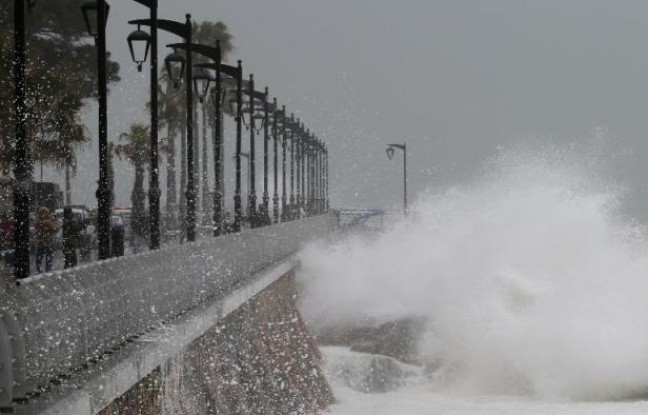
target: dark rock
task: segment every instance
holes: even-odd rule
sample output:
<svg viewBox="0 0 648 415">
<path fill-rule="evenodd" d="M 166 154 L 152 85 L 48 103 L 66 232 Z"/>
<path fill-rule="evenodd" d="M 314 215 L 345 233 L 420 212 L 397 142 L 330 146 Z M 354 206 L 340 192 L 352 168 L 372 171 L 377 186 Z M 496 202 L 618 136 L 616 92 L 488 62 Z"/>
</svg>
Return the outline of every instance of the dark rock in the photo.
<svg viewBox="0 0 648 415">
<path fill-rule="evenodd" d="M 320 330 L 316 335 L 321 345 L 349 346 L 353 351 L 372 354 L 378 354 L 392 357 L 406 363 L 418 363 L 417 352 L 417 345 L 426 324 L 426 319 L 419 317 L 412 317 L 392 321 L 377 325 L 359 325 L 343 327 L 328 327 Z"/>
</svg>

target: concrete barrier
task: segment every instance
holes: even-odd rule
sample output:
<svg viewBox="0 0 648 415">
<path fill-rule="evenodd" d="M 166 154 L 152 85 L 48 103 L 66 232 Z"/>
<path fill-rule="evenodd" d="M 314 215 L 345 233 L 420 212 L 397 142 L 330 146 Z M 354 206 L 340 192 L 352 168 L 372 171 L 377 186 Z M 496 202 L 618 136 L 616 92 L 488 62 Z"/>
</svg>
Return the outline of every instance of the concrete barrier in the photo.
<svg viewBox="0 0 648 415">
<path fill-rule="evenodd" d="M 295 252 L 307 241 L 324 236 L 335 229 L 337 221 L 332 215 L 324 215 L 166 248 L 130 257 L 107 260 L 59 272 L 44 274 L 24 280 L 20 286 L 8 288 L 0 293 L 0 408 L 10 406 L 13 401 L 47 389 L 51 383 L 68 376 L 74 371 L 83 370 L 84 365 L 116 350 L 136 336 L 163 322 L 171 320 L 208 299 L 224 295 L 245 284 L 247 276 Z"/>
</svg>

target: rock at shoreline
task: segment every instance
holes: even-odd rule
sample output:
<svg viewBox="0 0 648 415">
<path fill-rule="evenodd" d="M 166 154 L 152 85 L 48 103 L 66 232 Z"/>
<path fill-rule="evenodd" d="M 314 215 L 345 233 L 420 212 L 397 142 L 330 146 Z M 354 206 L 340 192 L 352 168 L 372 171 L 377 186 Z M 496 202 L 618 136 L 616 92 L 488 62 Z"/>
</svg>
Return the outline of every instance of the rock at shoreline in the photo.
<svg viewBox="0 0 648 415">
<path fill-rule="evenodd" d="M 426 322 L 424 318 L 412 317 L 392 321 L 377 325 L 358 325 L 343 327 L 329 327 L 321 329 L 315 334 L 321 345 L 349 346 L 353 351 L 371 354 L 389 356 L 406 363 L 414 364 L 419 363 L 417 356 L 417 347 L 419 336 L 424 330 Z"/>
</svg>

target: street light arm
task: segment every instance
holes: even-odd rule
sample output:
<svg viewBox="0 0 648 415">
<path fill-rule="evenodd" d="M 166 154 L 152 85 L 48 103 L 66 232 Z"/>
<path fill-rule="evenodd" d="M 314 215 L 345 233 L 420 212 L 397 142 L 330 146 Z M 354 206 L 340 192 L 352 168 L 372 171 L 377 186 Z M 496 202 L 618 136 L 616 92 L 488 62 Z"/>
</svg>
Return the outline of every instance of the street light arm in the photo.
<svg viewBox="0 0 648 415">
<path fill-rule="evenodd" d="M 176 43 L 174 44 L 168 44 L 167 47 L 173 48 L 184 49 L 188 49 L 195 53 L 202 55 L 207 58 L 215 61 L 219 59 L 218 49 L 210 46 L 196 43 L 191 43 L 189 46 L 185 43 Z"/>
<path fill-rule="evenodd" d="M 390 144 L 387 146 L 395 147 L 400 149 L 404 151 L 405 151 L 406 148 L 405 145 L 401 144 Z"/>
<path fill-rule="evenodd" d="M 136 2 L 149 8 L 157 8 L 158 4 L 158 0 L 133 0 Z"/>
<path fill-rule="evenodd" d="M 186 23 L 182 23 L 170 20 L 162 19 L 157 19 L 157 28 L 173 34 L 174 34 L 185 39 L 187 39 L 191 34 Z M 135 20 L 128 21 L 129 24 L 147 26 L 151 27 L 152 23 L 151 19 L 139 19 Z"/>
<path fill-rule="evenodd" d="M 253 97 L 259 101 L 261 102 L 265 102 L 266 96 L 264 92 L 256 91 L 256 90 L 252 92 Z M 250 92 L 246 90 L 245 90 L 243 91 L 242 91 L 244 95 L 246 95 L 250 96 Z"/>
<path fill-rule="evenodd" d="M 167 45 L 167 47 L 181 49 L 186 50 L 188 49 L 193 52 L 197 53 L 210 59 L 216 61 L 219 59 L 219 54 L 217 48 L 201 44 L 192 43 L 188 45 L 185 43 L 176 43 Z M 220 67 L 222 72 L 234 78 L 238 79 L 242 79 L 242 69 L 238 67 L 229 66 L 221 63 Z"/>
<path fill-rule="evenodd" d="M 220 69 L 222 73 L 234 79 L 238 79 L 237 78 L 241 72 L 237 67 L 232 66 L 221 63 L 220 65 Z M 214 70 L 218 69 L 218 64 L 214 63 L 200 63 L 193 66 Z M 245 86 L 245 81 L 244 84 Z"/>
</svg>

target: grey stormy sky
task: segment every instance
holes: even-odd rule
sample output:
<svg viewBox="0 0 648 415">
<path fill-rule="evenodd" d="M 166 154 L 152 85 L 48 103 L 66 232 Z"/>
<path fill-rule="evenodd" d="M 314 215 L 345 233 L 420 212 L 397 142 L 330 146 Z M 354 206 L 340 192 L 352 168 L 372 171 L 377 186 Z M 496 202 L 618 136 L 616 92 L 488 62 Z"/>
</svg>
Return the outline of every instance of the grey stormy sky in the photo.
<svg viewBox="0 0 648 415">
<path fill-rule="evenodd" d="M 645 136 L 648 111 L 648 2 L 637 0 L 404 0 L 399 2 L 383 0 L 192 0 L 182 1 L 160 0 L 160 17 L 181 20 L 188 11 L 198 20 L 222 20 L 230 27 L 236 49 L 229 61 L 243 59 L 245 73 L 254 72 L 259 87 L 265 86 L 330 144 L 332 173 L 331 188 L 334 206 L 398 206 L 401 199 L 400 163 L 385 161 L 385 143 L 408 141 L 411 191 L 414 195 L 429 186 L 446 184 L 471 175 L 500 146 L 518 142 L 530 137 L 588 137 L 597 126 L 606 125 L 616 144 L 630 154 L 617 173 L 634 186 L 643 201 L 648 170 L 643 160 L 648 154 L 648 144 Z M 114 138 L 134 121 L 147 122 L 143 107 L 148 95 L 148 74 L 138 74 L 130 60 L 125 39 L 131 28 L 125 23 L 129 18 L 146 17 L 148 11 L 131 0 L 112 0 L 107 46 L 121 65 L 122 82 L 112 86 L 109 102 L 110 134 Z M 96 175 L 96 106 L 89 106 L 85 118 L 94 137 L 81 159 L 75 199 L 93 205 Z M 125 164 L 120 166 L 118 203 L 128 204 L 131 174 Z M 173 37 L 162 36 L 161 44 L 173 42 Z M 230 132 L 226 152 L 233 153 Z M 161 46 L 160 59 L 168 52 Z"/>
</svg>

